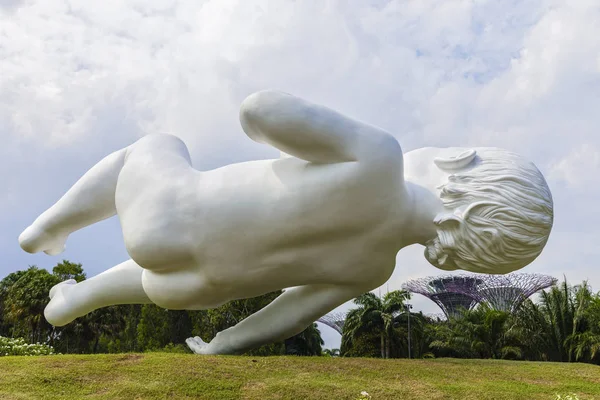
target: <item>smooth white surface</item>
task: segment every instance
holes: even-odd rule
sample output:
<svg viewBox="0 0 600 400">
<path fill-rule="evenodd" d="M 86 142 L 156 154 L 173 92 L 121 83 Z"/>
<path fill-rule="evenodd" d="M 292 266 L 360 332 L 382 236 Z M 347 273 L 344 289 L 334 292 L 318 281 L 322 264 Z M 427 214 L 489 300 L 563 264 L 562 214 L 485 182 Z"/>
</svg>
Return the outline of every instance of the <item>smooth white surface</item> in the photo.
<svg viewBox="0 0 600 400">
<path fill-rule="evenodd" d="M 20 247 L 29 252 L 61 253 L 69 233 L 116 214 L 120 220 L 130 260 L 81 283 L 65 282 L 52 289 L 45 315 L 51 324 L 61 326 L 95 309 L 115 304 L 152 303 L 171 309 L 209 309 L 235 299 L 252 297 L 282 288 L 290 288 L 261 311 L 220 333 L 208 345 L 197 338 L 188 339 L 188 346 L 198 354 L 233 354 L 299 333 L 319 317 L 343 303 L 384 283 L 393 272 L 397 251 L 416 242 L 426 245 L 426 258 L 441 269 L 465 269 L 478 272 L 504 273 L 524 267 L 542 251 L 552 226 L 552 201 L 545 180 L 533 165 L 501 149 L 427 148 L 404 154 L 395 138 L 382 130 L 285 93 L 266 90 L 249 96 L 240 107 L 240 122 L 247 135 L 255 141 L 276 147 L 283 153 L 280 159 L 245 162 L 202 173 L 192 168 L 187 148 L 179 138 L 169 135 L 149 135 L 126 148 L 109 155 L 87 172 L 59 201 L 40 216 L 19 236 Z"/>
</svg>

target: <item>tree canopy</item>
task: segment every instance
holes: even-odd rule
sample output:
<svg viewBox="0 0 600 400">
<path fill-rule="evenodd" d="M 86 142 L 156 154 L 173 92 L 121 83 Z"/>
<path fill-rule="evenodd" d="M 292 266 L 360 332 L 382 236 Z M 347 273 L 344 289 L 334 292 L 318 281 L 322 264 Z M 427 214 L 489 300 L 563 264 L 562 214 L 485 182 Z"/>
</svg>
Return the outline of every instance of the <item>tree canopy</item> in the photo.
<svg viewBox="0 0 600 400">
<path fill-rule="evenodd" d="M 52 272 L 33 266 L 25 270 L 13 272 L 0 281 L 0 336 L 11 337 L 22 337 L 31 343 L 39 342 L 51 345 L 60 353 L 137 352 L 165 350 L 183 352 L 189 351 L 184 340 L 191 336 L 200 336 L 208 342 L 219 332 L 232 326 L 264 307 L 281 294 L 281 291 L 269 293 L 255 298 L 232 301 L 216 309 L 199 311 L 167 310 L 152 304 L 111 306 L 96 310 L 58 329 L 46 323 L 43 312 L 49 301 L 48 294 L 52 286 L 69 278 L 79 282 L 88 279 L 82 265 L 64 260 L 52 268 Z M 299 355 L 321 355 L 323 342 L 318 328 L 313 324 L 299 334 L 278 343 L 271 344 L 252 350 L 247 354 L 258 355 L 290 354 Z"/>
<path fill-rule="evenodd" d="M 398 357 L 436 357 L 485 358 L 600 363 L 600 293 L 593 293 L 588 281 L 572 286 L 566 280 L 540 292 L 538 302 L 528 298 L 512 313 L 499 311 L 483 304 L 471 310 L 465 310 L 446 321 L 410 311 L 407 305 L 411 294 L 403 290 L 391 291 L 379 297 L 370 291 L 354 299 L 354 306 L 346 315 L 340 349 L 323 349 L 324 342 L 316 322 L 296 336 L 249 351 L 247 355 L 324 355 L 391 358 Z M 57 353 L 77 353 L 167 351 L 188 352 L 184 339 L 196 335 L 208 342 L 219 332 L 236 324 L 267 305 L 283 292 L 277 291 L 253 298 L 233 301 L 211 310 L 192 311 L 164 309 L 152 304 L 112 306 L 96 310 L 59 329 L 49 325 L 43 316 L 50 288 L 61 281 L 72 279 L 80 282 L 88 278 L 82 265 L 64 259 L 49 271 L 35 266 L 11 273 L 0 281 L 0 337 L 23 338 L 30 343 L 52 345 Z"/>
</svg>

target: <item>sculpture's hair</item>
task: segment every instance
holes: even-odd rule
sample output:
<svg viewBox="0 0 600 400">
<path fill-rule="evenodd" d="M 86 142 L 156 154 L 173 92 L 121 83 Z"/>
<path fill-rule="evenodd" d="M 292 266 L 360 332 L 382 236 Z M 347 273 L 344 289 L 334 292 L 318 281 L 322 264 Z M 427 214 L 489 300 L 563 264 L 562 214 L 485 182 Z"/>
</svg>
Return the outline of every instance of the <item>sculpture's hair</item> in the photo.
<svg viewBox="0 0 600 400">
<path fill-rule="evenodd" d="M 448 212 L 439 214 L 434 221 L 437 226 L 438 236 L 426 243 L 425 256 L 432 265 L 445 270 L 461 269 L 466 271 L 496 274 L 503 274 L 523 268 L 537 258 L 546 244 L 553 224 L 553 202 L 550 190 L 543 176 L 533 163 L 524 160 L 521 156 L 502 149 L 486 148 L 478 150 L 470 164 L 449 176 L 448 182 L 442 186 L 440 196 Z"/>
</svg>

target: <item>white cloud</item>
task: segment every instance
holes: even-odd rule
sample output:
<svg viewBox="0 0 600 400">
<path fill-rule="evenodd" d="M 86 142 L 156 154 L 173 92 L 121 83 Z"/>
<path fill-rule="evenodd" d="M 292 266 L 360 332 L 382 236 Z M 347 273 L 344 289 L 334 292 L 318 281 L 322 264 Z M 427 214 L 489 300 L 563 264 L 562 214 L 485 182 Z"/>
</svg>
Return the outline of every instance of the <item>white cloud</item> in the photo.
<svg viewBox="0 0 600 400">
<path fill-rule="evenodd" d="M 593 188 L 594 184 L 598 182 L 598 173 L 600 173 L 600 151 L 594 145 L 582 144 L 573 148 L 566 154 L 564 158 L 552 166 L 549 175 L 552 179 L 565 182 L 569 189 L 586 189 Z"/>
<path fill-rule="evenodd" d="M 597 210 L 599 161 L 600 53 L 600 5 L 596 0 L 507 2 L 476 0 L 446 0 L 349 2 L 337 0 L 283 2 L 278 0 L 134 1 L 107 1 L 93 5 L 85 0 L 69 1 L 48 0 L 0 2 L 0 141 L 0 179 L 10 189 L 0 202 L 16 211 L 0 216 L 0 238 L 12 238 L 96 160 L 147 132 L 174 132 L 188 143 L 196 166 L 204 169 L 239 161 L 277 155 L 275 150 L 253 143 L 242 134 L 237 119 L 238 106 L 247 93 L 264 88 L 279 88 L 340 110 L 393 132 L 406 150 L 425 145 L 494 145 L 513 149 L 532 159 L 547 176 L 556 201 L 556 226 L 547 250 L 528 270 L 578 277 L 588 276 L 596 289 L 600 289 L 600 274 L 589 261 L 600 258 L 600 251 L 589 241 L 597 239 L 600 214 Z M 417 246 L 401 252 L 390 288 L 396 288 L 407 278 L 440 273 L 425 262 Z M 30 259 L 10 242 L 2 247 L 10 261 L 0 274 L 28 265 Z M 65 256 L 88 261 L 91 275 L 99 272 L 114 261 L 91 258 L 92 250 L 69 250 Z M 108 248 L 120 246 L 118 234 L 96 238 Z M 102 231 L 90 226 L 79 238 L 113 229 L 108 224 Z M 578 251 L 578 243 L 585 243 L 585 251 Z"/>
</svg>

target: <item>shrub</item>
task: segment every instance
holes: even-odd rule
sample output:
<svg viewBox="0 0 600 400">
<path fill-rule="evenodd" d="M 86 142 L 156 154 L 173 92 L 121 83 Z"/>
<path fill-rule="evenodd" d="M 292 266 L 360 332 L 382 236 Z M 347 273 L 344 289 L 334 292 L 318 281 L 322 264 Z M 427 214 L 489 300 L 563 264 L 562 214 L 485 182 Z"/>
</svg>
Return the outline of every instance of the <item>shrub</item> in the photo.
<svg viewBox="0 0 600 400">
<path fill-rule="evenodd" d="M 8 338 L 0 336 L 0 356 L 28 356 L 51 355 L 55 353 L 53 347 L 43 344 L 36 343 L 36 344 L 27 344 L 23 338 Z"/>
<path fill-rule="evenodd" d="M 190 349 L 185 345 L 183 344 L 177 344 L 169 343 L 163 348 L 162 352 L 175 353 L 185 354 L 186 353 L 191 353 Z"/>
</svg>

